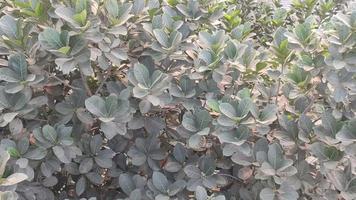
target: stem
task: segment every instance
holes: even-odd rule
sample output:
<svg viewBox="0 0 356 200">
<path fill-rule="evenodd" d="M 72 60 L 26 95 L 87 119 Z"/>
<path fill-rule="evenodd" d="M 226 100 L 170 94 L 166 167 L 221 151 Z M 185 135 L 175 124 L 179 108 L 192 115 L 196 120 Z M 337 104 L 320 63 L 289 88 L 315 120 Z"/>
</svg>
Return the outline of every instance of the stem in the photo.
<svg viewBox="0 0 356 200">
<path fill-rule="evenodd" d="M 282 69 L 281 70 L 281 74 L 279 78 L 278 77 L 277 90 L 275 101 L 275 103 L 276 105 L 278 100 L 279 94 L 279 92 L 281 84 L 281 76 L 283 76 L 284 72 L 284 66 L 285 68 L 284 62 L 281 67 Z"/>
<path fill-rule="evenodd" d="M 84 74 L 80 71 L 81 76 L 83 84 L 86 90 L 88 95 L 91 96 L 93 95 L 90 89 L 90 88 L 87 83 L 87 80 Z"/>
<path fill-rule="evenodd" d="M 64 81 L 56 76 L 51 74 L 51 73 L 45 71 L 45 73 L 49 76 L 47 77 L 53 78 L 60 82 L 64 85 L 74 90 L 80 90 L 82 89 L 71 85 L 67 82 Z"/>
<path fill-rule="evenodd" d="M 281 74 L 278 80 L 277 91 L 276 95 L 275 104 L 277 104 L 279 93 L 280 88 L 281 84 L 281 78 L 284 74 L 284 70 L 286 65 L 290 58 L 293 54 L 295 52 L 291 51 L 282 64 L 281 69 Z"/>
<path fill-rule="evenodd" d="M 107 69 L 108 73 L 106 76 L 106 77 L 103 78 L 99 86 L 95 92 L 95 94 L 98 94 L 99 92 L 102 88 L 106 82 L 106 80 L 110 77 L 111 71 L 112 66 L 111 68 L 111 66 Z"/>
<path fill-rule="evenodd" d="M 238 181 L 243 182 L 240 178 L 234 176 L 229 174 L 222 174 L 218 173 L 218 175 L 225 176 L 233 179 Z"/>
</svg>

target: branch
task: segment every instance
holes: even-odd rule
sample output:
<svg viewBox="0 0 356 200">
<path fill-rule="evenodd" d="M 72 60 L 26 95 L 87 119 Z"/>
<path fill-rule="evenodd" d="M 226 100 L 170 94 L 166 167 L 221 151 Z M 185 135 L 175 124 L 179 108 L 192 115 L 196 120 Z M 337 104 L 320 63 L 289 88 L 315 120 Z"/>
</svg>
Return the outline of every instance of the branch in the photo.
<svg viewBox="0 0 356 200">
<path fill-rule="evenodd" d="M 46 73 L 48 77 L 53 78 L 60 82 L 67 87 L 68 87 L 74 90 L 82 90 L 82 89 L 71 85 L 67 82 L 50 73 L 46 71 L 44 72 Z"/>
</svg>

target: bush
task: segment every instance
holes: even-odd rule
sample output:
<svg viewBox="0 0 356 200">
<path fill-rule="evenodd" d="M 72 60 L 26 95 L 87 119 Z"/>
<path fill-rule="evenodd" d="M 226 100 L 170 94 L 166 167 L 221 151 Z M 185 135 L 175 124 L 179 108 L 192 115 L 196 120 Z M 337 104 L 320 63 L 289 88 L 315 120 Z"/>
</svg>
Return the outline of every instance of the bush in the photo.
<svg viewBox="0 0 356 200">
<path fill-rule="evenodd" d="M 0 149 L 1 199 L 49 200 L 54 199 L 78 199 L 183 200 L 187 199 L 238 200 L 356 199 L 356 2 L 337 0 L 295 0 L 291 1 L 234 0 L 218 1 L 196 0 L 133 0 L 122 2 L 115 0 L 5 0 L 0 3 L 2 13 L 0 19 L 0 116 L 1 136 Z"/>
</svg>

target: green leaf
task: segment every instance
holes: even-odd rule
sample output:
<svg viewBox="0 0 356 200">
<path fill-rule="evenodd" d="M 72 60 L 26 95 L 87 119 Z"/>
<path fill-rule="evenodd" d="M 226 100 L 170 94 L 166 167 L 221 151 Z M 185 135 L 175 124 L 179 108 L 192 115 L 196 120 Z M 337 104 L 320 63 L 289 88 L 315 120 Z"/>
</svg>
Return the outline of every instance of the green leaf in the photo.
<svg viewBox="0 0 356 200">
<path fill-rule="evenodd" d="M 79 166 L 79 171 L 81 174 L 85 174 L 89 172 L 92 168 L 94 163 L 92 158 L 84 158 L 81 162 Z"/>
<path fill-rule="evenodd" d="M 150 79 L 150 74 L 146 66 L 142 65 L 144 64 L 135 64 L 134 69 L 134 75 L 137 81 L 141 84 L 147 88 L 149 88 L 151 86 Z"/>
<path fill-rule="evenodd" d="M 88 110 L 90 112 L 95 115 L 99 117 L 106 117 L 107 115 L 106 104 L 104 100 L 101 97 L 94 95 L 85 100 L 85 106 Z"/>
<path fill-rule="evenodd" d="M 249 113 L 252 108 L 253 103 L 251 99 L 249 98 L 245 98 L 241 100 L 238 105 L 237 110 L 237 115 L 239 118 L 243 118 Z"/>
<path fill-rule="evenodd" d="M 86 188 L 86 178 L 85 180 L 84 176 L 81 176 L 77 182 L 76 185 L 75 190 L 77 195 L 80 196 L 83 192 L 84 194 L 84 192 Z"/>
<path fill-rule="evenodd" d="M 300 24 L 296 25 L 295 29 L 294 31 L 296 35 L 299 40 L 300 41 L 304 43 L 307 42 L 307 41 L 311 34 L 311 27 L 309 23 L 302 23 L 304 24 Z"/>
<path fill-rule="evenodd" d="M 0 34 L 3 35 L 3 34 L 10 38 L 14 38 L 14 39 L 18 37 L 18 24 L 17 20 L 13 17 L 9 15 L 5 15 L 0 18 Z"/>
<path fill-rule="evenodd" d="M 1 80 L 12 83 L 20 82 L 21 78 L 19 75 L 9 68 L 2 67 L 1 69 L 0 67 L 0 80 Z"/>
<path fill-rule="evenodd" d="M 105 0 L 104 3 L 104 5 L 106 9 L 107 10 L 109 15 L 114 18 L 116 18 L 118 16 L 119 12 L 119 8 L 118 1 L 114 0 Z"/>
<path fill-rule="evenodd" d="M 199 168 L 201 169 L 205 176 L 209 176 L 213 175 L 214 171 L 215 173 L 216 164 L 215 159 L 211 156 L 204 156 L 200 158 L 199 163 Z"/>
<path fill-rule="evenodd" d="M 57 133 L 56 131 L 53 127 L 49 125 L 45 125 L 42 129 L 43 134 L 44 138 L 45 138 L 53 144 L 55 144 L 57 141 Z"/>
<path fill-rule="evenodd" d="M 163 29 L 156 29 L 154 30 L 153 31 L 154 35 L 159 43 L 163 46 L 165 47 L 169 47 L 169 40 L 168 36 L 164 31 Z"/>
<path fill-rule="evenodd" d="M 213 99 L 208 99 L 207 102 L 208 107 L 214 111 L 215 112 L 220 112 L 219 105 L 218 101 Z"/>
<path fill-rule="evenodd" d="M 261 200 L 274 200 L 275 198 L 275 192 L 270 188 L 265 188 L 263 189 L 262 189 L 259 196 L 260 196 Z"/>
<path fill-rule="evenodd" d="M 26 174 L 22 173 L 14 173 L 9 176 L 4 180 L 2 180 L 0 185 L 3 186 L 9 186 L 14 185 L 23 181 L 27 179 L 29 177 Z"/>
<path fill-rule="evenodd" d="M 25 56 L 23 54 L 17 53 L 18 54 L 14 54 L 9 57 L 9 67 L 14 70 L 15 73 L 19 76 L 22 81 L 26 80 L 27 76 L 27 64 Z"/>
<path fill-rule="evenodd" d="M 195 198 L 198 200 L 204 200 L 208 199 L 207 191 L 206 191 L 204 187 L 200 186 L 197 186 L 195 192 Z"/>
<path fill-rule="evenodd" d="M 221 112 L 222 113 L 231 119 L 234 119 L 237 115 L 237 114 L 234 107 L 231 104 L 227 103 L 222 103 L 219 105 L 219 109 Z"/>
<path fill-rule="evenodd" d="M 135 188 L 136 187 L 134 183 L 129 175 L 125 173 L 124 173 L 119 176 L 119 184 L 121 189 L 128 195 L 132 194 L 131 193 Z"/>
<path fill-rule="evenodd" d="M 2 177 L 5 171 L 6 164 L 10 158 L 10 154 L 8 152 L 1 148 L 0 151 L 0 176 Z"/>
<path fill-rule="evenodd" d="M 86 10 L 82 10 L 81 12 L 74 15 L 73 14 L 73 19 L 78 23 L 83 26 L 86 24 L 87 16 L 87 12 Z"/>
<path fill-rule="evenodd" d="M 61 47 L 61 48 L 57 50 L 60 52 L 66 55 L 68 54 L 71 48 L 68 46 L 63 46 L 65 47 Z"/>
<path fill-rule="evenodd" d="M 157 189 L 161 192 L 163 193 L 167 193 L 167 189 L 169 185 L 169 183 L 165 175 L 160 172 L 156 171 L 154 172 L 153 173 L 152 178 L 152 182 L 156 189 Z"/>
<path fill-rule="evenodd" d="M 29 159 L 36 160 L 40 160 L 44 158 L 47 154 L 47 153 L 46 149 L 42 148 L 38 147 L 40 148 L 37 148 L 30 150 L 24 154 L 24 157 Z"/>
<path fill-rule="evenodd" d="M 69 163 L 72 161 L 69 159 L 68 158 L 65 151 L 62 146 L 55 146 L 52 148 L 54 153 L 59 160 L 64 163 Z"/>
<path fill-rule="evenodd" d="M 278 144 L 274 143 L 270 145 L 269 144 L 268 157 L 268 161 L 275 170 L 279 169 L 282 165 L 284 159 L 283 156 L 283 152 L 281 148 Z"/>
<path fill-rule="evenodd" d="M 75 8 L 75 12 L 78 13 L 82 12 L 82 11 L 87 9 L 88 5 L 87 6 L 88 0 L 76 0 Z"/>
<path fill-rule="evenodd" d="M 61 33 L 56 30 L 52 28 L 48 28 L 39 34 L 38 39 L 42 47 L 46 49 L 47 50 L 57 50 L 63 47 L 67 46 L 69 40 L 69 36 L 67 32 L 65 31 L 64 31 Z"/>
</svg>

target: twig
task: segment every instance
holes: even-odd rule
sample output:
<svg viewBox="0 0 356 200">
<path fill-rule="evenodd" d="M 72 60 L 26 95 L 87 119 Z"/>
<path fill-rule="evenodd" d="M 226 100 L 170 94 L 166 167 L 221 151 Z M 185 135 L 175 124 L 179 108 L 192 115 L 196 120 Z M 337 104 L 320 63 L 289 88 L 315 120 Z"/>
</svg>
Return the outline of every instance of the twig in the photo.
<svg viewBox="0 0 356 200">
<path fill-rule="evenodd" d="M 304 115 L 310 110 L 314 103 L 314 101 L 315 99 L 313 95 L 310 100 L 310 103 L 309 104 L 302 113 L 302 115 Z"/>
<path fill-rule="evenodd" d="M 87 80 L 84 74 L 80 71 L 81 76 L 83 84 L 86 90 L 88 95 L 91 96 L 93 95 L 90 89 L 90 88 L 87 83 Z"/>
<path fill-rule="evenodd" d="M 82 90 L 82 89 L 71 85 L 67 82 L 48 72 L 46 72 L 48 76 L 48 77 L 53 78 L 60 82 L 64 85 L 74 90 Z"/>
<path fill-rule="evenodd" d="M 229 177 L 233 179 L 238 181 L 243 182 L 240 178 L 234 176 L 229 174 L 222 174 L 218 173 L 218 175 Z"/>
</svg>

